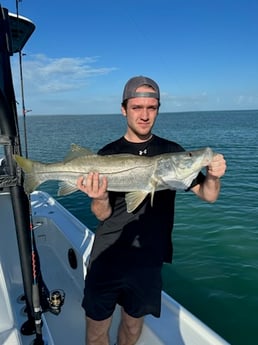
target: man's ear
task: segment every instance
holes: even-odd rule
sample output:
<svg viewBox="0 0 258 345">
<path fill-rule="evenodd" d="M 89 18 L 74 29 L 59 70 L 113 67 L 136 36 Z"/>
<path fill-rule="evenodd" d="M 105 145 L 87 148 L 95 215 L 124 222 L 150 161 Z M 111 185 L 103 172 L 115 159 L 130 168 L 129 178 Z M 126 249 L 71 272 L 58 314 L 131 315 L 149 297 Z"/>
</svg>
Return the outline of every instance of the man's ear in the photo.
<svg viewBox="0 0 258 345">
<path fill-rule="evenodd" d="M 121 109 L 122 115 L 126 117 L 127 115 L 127 113 L 125 108 L 122 104 Z"/>
</svg>

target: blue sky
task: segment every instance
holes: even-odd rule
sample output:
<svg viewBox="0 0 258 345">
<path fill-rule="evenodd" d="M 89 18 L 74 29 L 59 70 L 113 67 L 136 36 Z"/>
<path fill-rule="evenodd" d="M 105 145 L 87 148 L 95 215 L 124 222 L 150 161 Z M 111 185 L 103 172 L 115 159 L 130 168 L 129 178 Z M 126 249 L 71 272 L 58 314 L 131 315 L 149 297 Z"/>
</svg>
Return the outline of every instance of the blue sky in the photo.
<svg viewBox="0 0 258 345">
<path fill-rule="evenodd" d="M 258 0 L 252 0 L 78 0 L 74 1 L 56 0 L 24 0 L 18 4 L 20 14 L 29 18 L 36 24 L 36 29 L 28 43 L 24 48 L 23 68 L 26 108 L 32 110 L 31 114 L 96 114 L 119 113 L 123 86 L 130 77 L 137 75 L 146 75 L 154 79 L 159 83 L 161 91 L 161 112 L 199 111 L 203 110 L 258 109 Z M 21 104 L 20 97 L 17 56 L 12 56 L 14 82 L 17 100 Z M 0 0 L 1 5 L 15 13 L 15 0 Z"/>
</svg>

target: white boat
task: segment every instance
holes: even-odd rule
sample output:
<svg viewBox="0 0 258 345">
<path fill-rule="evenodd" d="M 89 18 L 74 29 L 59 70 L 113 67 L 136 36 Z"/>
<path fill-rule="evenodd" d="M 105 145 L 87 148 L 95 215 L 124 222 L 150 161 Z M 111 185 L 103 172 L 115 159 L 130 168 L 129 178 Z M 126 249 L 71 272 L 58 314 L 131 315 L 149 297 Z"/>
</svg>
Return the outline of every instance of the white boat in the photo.
<svg viewBox="0 0 258 345">
<path fill-rule="evenodd" d="M 93 232 L 76 218 L 47 193 L 37 191 L 32 193 L 29 200 L 23 190 L 21 173 L 12 160 L 12 152 L 20 153 L 19 133 L 17 123 L 16 107 L 13 89 L 10 65 L 10 56 L 15 52 L 20 52 L 26 41 L 34 30 L 35 26 L 30 20 L 10 14 L 7 9 L 1 9 L 0 25 L 0 143 L 4 149 L 4 159 L 0 168 L 0 345 L 27 345 L 31 344 L 66 345 L 81 345 L 85 343 L 85 320 L 84 311 L 81 306 L 87 263 L 94 237 Z M 226 341 L 164 292 L 162 292 L 162 310 L 160 319 L 148 315 L 145 319 L 143 332 L 136 345 L 227 345 Z M 35 271 L 39 269 L 36 261 L 31 262 L 34 257 L 35 249 L 32 239 L 32 233 L 36 242 L 36 246 L 40 259 L 40 268 L 45 282 L 50 292 L 48 300 L 49 306 L 49 311 L 42 310 L 39 304 L 38 294 L 42 291 L 35 280 Z M 25 302 L 25 298 L 34 311 L 32 334 L 24 336 L 20 331 L 22 326 L 28 322 L 28 306 Z M 110 332 L 110 344 L 115 344 L 120 317 L 120 311 L 118 306 L 114 315 Z M 13 41 L 13 50 L 8 43 L 8 36 Z M 33 232 L 29 227 L 33 224 Z"/>
</svg>

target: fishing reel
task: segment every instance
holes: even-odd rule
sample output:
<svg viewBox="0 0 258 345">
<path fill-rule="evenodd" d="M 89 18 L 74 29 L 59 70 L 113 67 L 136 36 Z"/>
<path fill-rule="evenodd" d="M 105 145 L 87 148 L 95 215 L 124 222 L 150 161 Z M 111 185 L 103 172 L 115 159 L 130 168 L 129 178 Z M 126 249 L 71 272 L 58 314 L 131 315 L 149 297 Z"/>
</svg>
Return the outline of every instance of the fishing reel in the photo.
<svg viewBox="0 0 258 345">
<path fill-rule="evenodd" d="M 54 314 L 57 315 L 61 312 L 61 308 L 64 303 L 65 297 L 65 293 L 63 290 L 59 289 L 55 289 L 55 290 L 50 291 L 48 299 L 49 307 L 49 311 Z"/>
</svg>

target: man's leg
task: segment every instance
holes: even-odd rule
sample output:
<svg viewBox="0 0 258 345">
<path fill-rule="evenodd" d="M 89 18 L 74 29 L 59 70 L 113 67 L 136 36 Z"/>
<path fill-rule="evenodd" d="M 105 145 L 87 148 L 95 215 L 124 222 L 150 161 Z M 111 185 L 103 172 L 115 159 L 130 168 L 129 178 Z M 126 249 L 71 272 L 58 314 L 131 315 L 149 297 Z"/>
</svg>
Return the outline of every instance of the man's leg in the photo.
<svg viewBox="0 0 258 345">
<path fill-rule="evenodd" d="M 118 345 L 135 345 L 140 336 L 141 335 L 144 318 L 143 317 L 137 318 L 132 317 L 125 312 L 122 307 L 121 312 L 121 322 L 119 327 L 118 340 Z"/>
<path fill-rule="evenodd" d="M 86 345 L 109 345 L 109 330 L 111 323 L 112 317 L 109 318 L 102 321 L 96 321 L 88 317 L 86 317 Z"/>
</svg>

